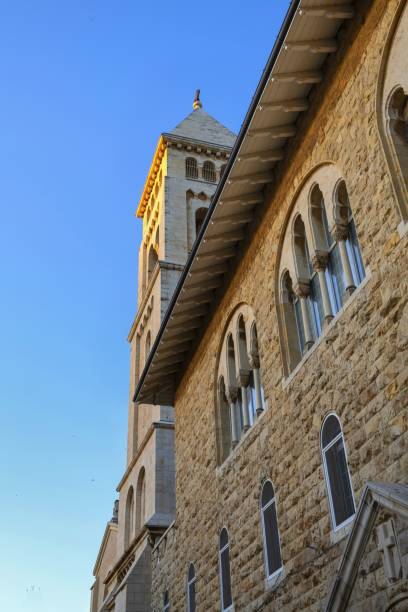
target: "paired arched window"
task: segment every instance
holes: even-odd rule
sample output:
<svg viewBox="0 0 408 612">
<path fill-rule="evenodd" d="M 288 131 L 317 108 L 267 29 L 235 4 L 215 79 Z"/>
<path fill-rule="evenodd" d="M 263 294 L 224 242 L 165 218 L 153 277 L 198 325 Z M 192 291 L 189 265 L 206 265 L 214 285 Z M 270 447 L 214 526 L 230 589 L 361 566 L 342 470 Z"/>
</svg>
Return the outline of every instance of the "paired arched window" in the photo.
<svg viewBox="0 0 408 612">
<path fill-rule="evenodd" d="M 188 570 L 187 577 L 187 608 L 188 612 L 196 612 L 196 576 L 194 564 L 190 563 Z"/>
<path fill-rule="evenodd" d="M 398 202 L 401 216 L 403 221 L 408 221 L 408 57 L 406 51 L 406 38 L 405 33 L 408 27 L 408 7 L 405 3 L 401 3 L 401 11 L 398 11 L 391 31 L 391 35 L 386 44 L 385 52 L 380 73 L 378 91 L 379 96 L 377 105 L 380 133 Z"/>
<path fill-rule="evenodd" d="M 128 491 L 126 500 L 125 513 L 125 549 L 128 547 L 134 534 L 134 517 L 135 513 L 134 508 L 134 491 L 132 485 Z"/>
<path fill-rule="evenodd" d="M 169 612 L 170 610 L 170 605 L 169 594 L 167 590 L 164 592 L 163 601 L 163 612 Z"/>
<path fill-rule="evenodd" d="M 231 578 L 230 566 L 229 543 L 228 531 L 225 527 L 221 531 L 219 541 L 219 562 L 220 580 L 221 602 L 221 610 L 224 612 L 232 609 L 233 602 L 232 601 Z"/>
<path fill-rule="evenodd" d="M 189 157 L 185 159 L 185 174 L 186 178 L 198 179 L 198 168 L 197 161 L 195 158 Z"/>
<path fill-rule="evenodd" d="M 205 161 L 203 165 L 202 172 L 202 177 L 204 181 L 216 183 L 216 173 L 214 164 L 210 161 Z"/>
<path fill-rule="evenodd" d="M 274 488 L 271 481 L 267 480 L 263 486 L 261 494 L 261 510 L 265 567 L 267 580 L 274 578 L 283 568 L 282 564 L 279 533 L 278 528 L 275 493 Z"/>
<path fill-rule="evenodd" d="M 285 234 L 280 263 L 280 317 L 282 325 L 282 346 L 284 351 L 285 373 L 289 374 L 322 333 L 324 328 L 342 308 L 344 303 L 364 278 L 365 272 L 346 185 L 334 166 L 329 166 L 322 174 L 322 183 L 317 182 L 315 178 L 309 180 L 301 192 L 295 205 Z"/>
<path fill-rule="evenodd" d="M 239 441 L 242 436 L 253 424 L 255 420 L 263 411 L 266 405 L 261 379 L 261 374 L 256 323 L 251 308 L 247 305 L 242 305 L 232 316 L 225 332 L 220 351 L 217 376 L 216 419 L 217 447 L 218 462 L 222 463 Z"/>
<path fill-rule="evenodd" d="M 331 517 L 334 530 L 340 528 L 352 519 L 355 513 L 355 505 L 348 467 L 343 435 L 339 419 L 335 414 L 330 414 L 326 418 L 323 424 L 321 434 L 321 449 Z"/>
</svg>

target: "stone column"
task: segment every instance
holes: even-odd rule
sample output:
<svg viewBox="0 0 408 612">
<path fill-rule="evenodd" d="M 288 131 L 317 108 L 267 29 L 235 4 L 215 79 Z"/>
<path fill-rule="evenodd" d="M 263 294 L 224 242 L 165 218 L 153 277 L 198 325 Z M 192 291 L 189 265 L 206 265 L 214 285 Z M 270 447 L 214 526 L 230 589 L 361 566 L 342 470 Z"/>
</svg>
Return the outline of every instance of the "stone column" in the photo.
<svg viewBox="0 0 408 612">
<path fill-rule="evenodd" d="M 311 324 L 310 319 L 310 311 L 307 300 L 310 293 L 310 285 L 305 282 L 298 282 L 294 288 L 294 291 L 300 302 L 301 308 L 302 319 L 304 331 L 305 339 L 305 351 L 309 350 L 314 343 Z"/>
<path fill-rule="evenodd" d="M 333 318 L 333 314 L 328 290 L 325 272 L 328 262 L 328 253 L 320 251 L 316 251 L 312 258 L 312 262 L 314 270 L 316 271 L 318 275 L 320 288 L 322 296 L 322 301 L 324 316 L 324 325 L 327 326 Z"/>
<path fill-rule="evenodd" d="M 261 386 L 260 366 L 259 357 L 257 354 L 249 354 L 248 357 L 250 366 L 252 370 L 254 378 L 255 394 L 255 403 L 256 415 L 259 416 L 263 411 L 262 395 Z"/>
<path fill-rule="evenodd" d="M 239 386 L 241 391 L 242 403 L 243 430 L 245 433 L 250 427 L 249 408 L 248 403 L 248 399 L 247 388 L 249 380 L 249 372 L 245 371 L 240 371 L 240 372 L 237 378 L 237 382 Z"/>
<path fill-rule="evenodd" d="M 344 274 L 345 286 L 345 293 L 348 297 L 354 292 L 355 288 L 351 267 L 346 247 L 346 241 L 348 237 L 348 226 L 341 224 L 336 224 L 333 229 L 331 233 L 334 240 L 338 243 L 341 261 L 343 269 Z"/>
<path fill-rule="evenodd" d="M 236 408 L 235 403 L 237 395 L 236 389 L 231 389 L 226 394 L 229 405 L 230 411 L 231 433 L 231 445 L 233 449 L 239 442 L 237 427 L 236 418 Z"/>
</svg>

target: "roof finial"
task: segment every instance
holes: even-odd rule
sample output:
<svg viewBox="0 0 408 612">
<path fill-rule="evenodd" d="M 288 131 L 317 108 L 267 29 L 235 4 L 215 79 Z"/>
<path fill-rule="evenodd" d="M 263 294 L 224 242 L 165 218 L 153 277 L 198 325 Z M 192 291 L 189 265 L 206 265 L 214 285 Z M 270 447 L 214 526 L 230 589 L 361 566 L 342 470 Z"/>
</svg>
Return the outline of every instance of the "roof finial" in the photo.
<svg viewBox="0 0 408 612">
<path fill-rule="evenodd" d="M 197 89 L 195 93 L 195 96 L 193 104 L 193 109 L 196 110 L 199 108 L 202 108 L 202 103 L 200 99 L 200 89 Z"/>
</svg>

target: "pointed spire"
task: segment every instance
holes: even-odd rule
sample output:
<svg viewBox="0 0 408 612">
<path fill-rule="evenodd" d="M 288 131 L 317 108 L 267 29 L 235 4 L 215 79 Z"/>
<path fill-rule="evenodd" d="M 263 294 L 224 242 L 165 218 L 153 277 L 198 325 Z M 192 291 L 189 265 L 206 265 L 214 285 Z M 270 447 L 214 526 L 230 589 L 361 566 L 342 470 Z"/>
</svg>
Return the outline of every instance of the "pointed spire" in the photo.
<svg viewBox="0 0 408 612">
<path fill-rule="evenodd" d="M 193 104 L 193 109 L 196 110 L 199 108 L 202 108 L 202 103 L 200 99 L 200 89 L 197 89 L 195 93 L 195 96 Z"/>
</svg>

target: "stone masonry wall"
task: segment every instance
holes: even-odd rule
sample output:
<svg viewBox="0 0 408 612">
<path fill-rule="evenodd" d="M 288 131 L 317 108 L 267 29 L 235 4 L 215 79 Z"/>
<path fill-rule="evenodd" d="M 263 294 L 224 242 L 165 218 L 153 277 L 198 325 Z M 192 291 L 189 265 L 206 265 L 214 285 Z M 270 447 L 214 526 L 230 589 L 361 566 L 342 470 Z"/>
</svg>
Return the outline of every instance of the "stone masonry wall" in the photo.
<svg viewBox="0 0 408 612">
<path fill-rule="evenodd" d="M 235 610 L 321 610 L 335 575 L 347 533 L 335 537 L 332 533 L 319 444 L 320 429 L 324 416 L 333 409 L 341 418 L 356 504 L 366 480 L 407 481 L 408 469 L 408 234 L 401 239 L 397 231 L 400 218 L 378 132 L 376 116 L 376 87 L 385 42 L 399 3 L 395 0 L 363 1 L 356 3 L 357 16 L 341 31 L 339 52 L 329 60 L 324 81 L 311 101 L 311 109 L 304 119 L 274 188 L 269 193 L 246 248 L 223 297 L 180 384 L 176 399 L 176 522 L 153 552 L 153 610 L 162 610 L 163 592 L 168 588 L 172 611 L 185 610 L 187 563 L 195 562 L 197 581 L 197 611 L 220 610 L 218 567 L 218 538 L 221 527 L 229 527 L 232 587 Z M 335 162 L 345 179 L 368 277 L 295 375 L 285 385 L 277 316 L 277 271 L 279 248 L 294 198 L 305 179 L 321 162 Z M 269 407 L 222 466 L 217 468 L 214 412 L 216 360 L 225 324 L 234 307 L 244 301 L 254 309 L 257 322 L 263 383 Z M 274 482 L 285 577 L 274 591 L 266 591 L 259 504 L 262 481 L 268 477 Z M 364 585 L 359 584 L 359 596 L 364 602 Z"/>
</svg>

